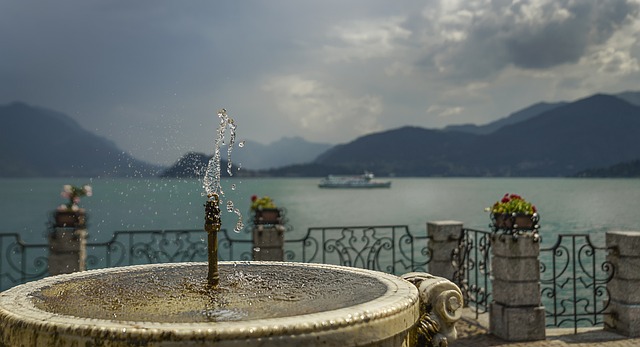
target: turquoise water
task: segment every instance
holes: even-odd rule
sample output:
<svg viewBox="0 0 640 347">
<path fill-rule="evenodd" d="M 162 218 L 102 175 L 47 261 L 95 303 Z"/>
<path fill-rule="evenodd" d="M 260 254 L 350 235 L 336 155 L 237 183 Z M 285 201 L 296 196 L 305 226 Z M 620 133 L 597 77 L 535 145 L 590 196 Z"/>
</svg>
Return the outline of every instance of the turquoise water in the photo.
<svg viewBox="0 0 640 347">
<path fill-rule="evenodd" d="M 408 225 L 414 233 L 424 233 L 427 221 L 444 220 L 459 220 L 467 227 L 488 230 L 489 216 L 484 210 L 505 193 L 517 193 L 536 204 L 541 214 L 543 245 L 554 242 L 559 233 L 590 233 L 594 242 L 604 244 L 604 232 L 608 230 L 640 230 L 640 180 L 629 179 L 503 178 L 392 178 L 392 187 L 388 189 L 354 190 L 324 190 L 317 187 L 318 179 L 297 179 L 270 178 L 266 179 L 230 179 L 222 181 L 226 199 L 231 198 L 243 213 L 248 214 L 251 195 L 270 195 L 279 206 L 287 208 L 287 217 L 292 228 L 291 237 L 305 234 L 308 227 L 359 225 Z M 65 200 L 59 195 L 64 184 L 92 184 L 94 193 L 93 197 L 84 197 L 79 204 L 88 211 L 90 240 L 105 241 L 117 230 L 181 229 L 201 229 L 203 225 L 203 204 L 205 199 L 201 182 L 194 180 L 142 179 L 57 179 L 0 179 L 0 218 L 0 233 L 19 232 L 27 242 L 43 242 L 49 216 Z M 236 215 L 223 213 L 223 227 L 232 230 L 236 222 Z"/>
</svg>

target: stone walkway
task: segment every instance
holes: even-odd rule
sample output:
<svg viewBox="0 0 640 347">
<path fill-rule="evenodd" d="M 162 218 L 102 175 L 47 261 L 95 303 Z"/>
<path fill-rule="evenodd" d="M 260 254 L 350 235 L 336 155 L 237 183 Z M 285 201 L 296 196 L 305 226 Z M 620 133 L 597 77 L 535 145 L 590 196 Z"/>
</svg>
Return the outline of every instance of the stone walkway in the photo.
<svg viewBox="0 0 640 347">
<path fill-rule="evenodd" d="M 458 332 L 458 340 L 450 344 L 449 347 L 465 347 L 488 346 L 515 347 L 559 347 L 563 346 L 578 347 L 593 347 L 597 346 L 610 347 L 635 347 L 640 346 L 640 338 L 636 338 L 630 339 L 620 335 L 599 329 L 580 329 L 576 335 L 573 329 L 547 329 L 546 333 L 547 337 L 546 340 L 530 342 L 510 342 L 504 341 L 490 334 L 487 328 L 471 318 L 464 317 L 457 323 L 456 328 Z"/>
</svg>

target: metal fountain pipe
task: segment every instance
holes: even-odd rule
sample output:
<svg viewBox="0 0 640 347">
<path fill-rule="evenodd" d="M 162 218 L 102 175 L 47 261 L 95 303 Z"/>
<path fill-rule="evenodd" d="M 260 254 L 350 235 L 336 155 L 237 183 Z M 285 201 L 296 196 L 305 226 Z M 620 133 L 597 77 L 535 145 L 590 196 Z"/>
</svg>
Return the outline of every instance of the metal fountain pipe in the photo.
<svg viewBox="0 0 640 347">
<path fill-rule="evenodd" d="M 217 286 L 219 283 L 218 256 L 218 242 L 217 237 L 221 227 L 219 203 L 219 197 L 217 193 L 209 194 L 208 199 L 205 204 L 205 221 L 204 228 L 208 235 L 208 284 L 211 286 Z"/>
</svg>

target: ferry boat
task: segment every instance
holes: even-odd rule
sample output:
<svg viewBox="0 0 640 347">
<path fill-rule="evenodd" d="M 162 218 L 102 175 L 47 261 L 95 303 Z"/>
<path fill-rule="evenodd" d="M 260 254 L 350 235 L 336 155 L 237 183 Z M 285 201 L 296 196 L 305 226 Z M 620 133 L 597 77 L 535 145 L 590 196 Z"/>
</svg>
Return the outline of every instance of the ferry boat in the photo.
<svg viewBox="0 0 640 347">
<path fill-rule="evenodd" d="M 322 180 L 319 184 L 319 188 L 390 188 L 392 182 L 388 181 L 380 181 L 374 180 L 374 174 L 367 172 L 363 173 L 365 174 L 354 176 L 342 176 L 330 175 Z"/>
</svg>

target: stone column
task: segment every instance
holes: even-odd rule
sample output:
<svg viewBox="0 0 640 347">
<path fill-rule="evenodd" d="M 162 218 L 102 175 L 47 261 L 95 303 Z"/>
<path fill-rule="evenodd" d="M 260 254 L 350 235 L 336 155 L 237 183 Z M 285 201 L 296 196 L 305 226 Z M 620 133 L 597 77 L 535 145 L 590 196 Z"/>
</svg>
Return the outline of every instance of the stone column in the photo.
<svg viewBox="0 0 640 347">
<path fill-rule="evenodd" d="M 462 231 L 463 223 L 456 221 L 436 221 L 427 223 L 427 234 L 429 237 L 429 248 L 431 252 L 431 260 L 429 263 L 429 272 L 430 274 L 452 280 L 455 270 L 452 264 L 452 257 L 453 251 L 458 245 L 459 240 L 462 235 Z"/>
<path fill-rule="evenodd" d="M 66 228 L 54 227 L 52 231 L 49 235 L 49 253 L 48 266 L 50 275 L 64 274 L 86 270 L 86 241 L 88 233 L 85 228 Z"/>
<path fill-rule="evenodd" d="M 284 243 L 284 235 L 285 227 L 280 224 L 272 224 L 268 225 L 256 225 L 253 229 L 253 259 L 257 261 L 283 261 L 284 257 L 283 247 Z"/>
<path fill-rule="evenodd" d="M 610 330 L 631 337 L 640 337 L 640 292 L 637 288 L 640 288 L 640 232 L 634 231 L 611 231 L 606 233 L 606 245 L 610 250 L 606 260 L 613 265 L 614 276 L 607 285 L 610 301 L 604 317 L 605 330 Z"/>
<path fill-rule="evenodd" d="M 539 255 L 540 251 L 540 243 L 534 240 L 533 233 L 520 234 L 516 240 L 510 235 L 494 234 L 491 239 L 492 258 L 491 262 L 492 280 L 492 295 L 493 299 L 490 309 L 490 332 L 498 337 L 507 341 L 532 341 L 545 339 L 545 310 L 541 303 Z"/>
</svg>

